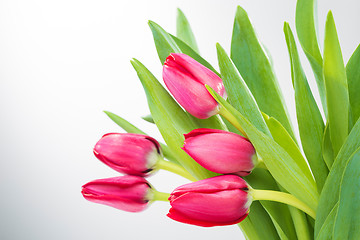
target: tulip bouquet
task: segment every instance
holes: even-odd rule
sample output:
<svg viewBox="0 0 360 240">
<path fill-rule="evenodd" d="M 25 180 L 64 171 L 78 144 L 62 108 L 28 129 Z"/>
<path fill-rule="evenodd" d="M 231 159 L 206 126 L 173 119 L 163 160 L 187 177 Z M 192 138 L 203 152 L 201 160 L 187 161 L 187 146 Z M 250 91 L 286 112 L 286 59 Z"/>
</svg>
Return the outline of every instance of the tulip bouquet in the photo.
<svg viewBox="0 0 360 240">
<path fill-rule="evenodd" d="M 110 133 L 103 136 L 94 147 L 94 154 L 98 159 L 125 176 L 96 180 L 83 185 L 82 194 L 87 200 L 131 212 L 143 211 L 152 201 L 168 201 L 171 207 L 167 216 L 179 222 L 205 227 L 238 224 L 247 239 L 360 239 L 360 119 L 360 47 L 356 49 L 345 67 L 332 13 L 328 14 L 325 26 L 324 50 L 321 54 L 316 33 L 314 0 L 298 0 L 296 8 L 296 30 L 300 44 L 312 68 L 318 88 L 321 104 L 316 103 L 301 64 L 294 36 L 288 24 L 284 23 L 284 32 L 290 59 L 291 77 L 295 95 L 297 121 L 299 128 L 300 142 L 295 136 L 268 54 L 257 37 L 245 10 L 238 6 L 234 23 L 230 57 L 219 44 L 216 44 L 220 73 L 200 55 L 190 26 L 182 11 L 178 12 L 176 36 L 170 34 L 154 22 L 149 22 L 163 70 L 164 87 L 142 63 L 134 58 L 131 62 L 145 90 L 151 115 L 144 117 L 146 121 L 156 124 L 166 144 L 160 143 L 124 119 L 110 112 L 105 113 L 128 133 Z M 160 169 L 170 171 L 186 178 L 191 182 L 178 187 L 170 193 L 159 192 L 145 178 Z"/>
</svg>

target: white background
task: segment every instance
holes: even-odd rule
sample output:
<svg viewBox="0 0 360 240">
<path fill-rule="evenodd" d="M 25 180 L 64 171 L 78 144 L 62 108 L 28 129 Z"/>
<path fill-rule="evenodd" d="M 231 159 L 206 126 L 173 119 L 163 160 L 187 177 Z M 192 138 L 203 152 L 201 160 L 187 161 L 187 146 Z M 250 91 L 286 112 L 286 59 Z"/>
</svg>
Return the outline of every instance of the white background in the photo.
<svg viewBox="0 0 360 240">
<path fill-rule="evenodd" d="M 120 211 L 106 206 L 94 204 L 84 200 L 80 193 L 81 186 L 92 179 L 116 176 L 115 172 L 96 160 L 91 149 L 103 133 L 121 131 L 101 110 L 109 110 L 124 117 L 155 137 L 160 138 L 154 127 L 139 118 L 148 113 L 146 99 L 139 81 L 129 62 L 135 56 L 161 80 L 161 65 L 156 53 L 147 20 L 151 19 L 171 33 L 175 33 L 176 8 L 180 6 L 190 21 L 202 54 L 212 65 L 217 66 L 215 45 L 218 41 L 229 52 L 233 20 L 237 4 L 241 5 L 248 13 L 261 39 L 270 51 L 274 60 L 275 69 L 285 96 L 292 119 L 296 120 L 287 51 L 282 29 L 284 21 L 288 21 L 294 31 L 295 1 L 283 0 L 224 1 L 190 0 L 92 1 L 73 0 L 49 1 L 1 0 L 0 5 L 0 104 L 1 108 L 0 141 L 1 162 L 0 169 L 0 239 L 7 239 L 160 239 L 241 239 L 240 230 L 235 226 L 211 228 L 201 228 L 175 222 L 165 217 L 170 205 L 163 202 L 154 204 L 144 212 L 135 214 Z M 335 1 L 320 0 L 319 5 L 319 24 L 320 42 L 322 42 L 325 18 L 328 10 L 332 8 L 343 50 L 344 59 L 346 62 L 360 41 L 360 4 L 353 0 Z M 149 179 L 159 190 L 168 192 L 186 181 L 169 173 L 161 172 Z M 303 61 L 313 88 L 314 81 L 307 62 Z"/>
</svg>

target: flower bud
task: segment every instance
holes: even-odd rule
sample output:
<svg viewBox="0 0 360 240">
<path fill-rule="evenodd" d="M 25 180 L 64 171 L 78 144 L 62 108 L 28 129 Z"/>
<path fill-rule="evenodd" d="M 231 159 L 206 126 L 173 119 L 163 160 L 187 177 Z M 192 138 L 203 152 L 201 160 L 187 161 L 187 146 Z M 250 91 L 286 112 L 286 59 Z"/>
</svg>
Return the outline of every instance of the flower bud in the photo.
<svg viewBox="0 0 360 240">
<path fill-rule="evenodd" d="M 161 154 L 160 145 L 156 140 L 146 135 L 126 133 L 110 133 L 103 136 L 97 143 L 94 148 L 94 153 L 97 158 L 104 163 L 118 172 L 133 175 L 144 176 L 148 174 L 152 171 Z"/>
<path fill-rule="evenodd" d="M 151 196 L 151 189 L 149 184 L 144 178 L 137 176 L 126 175 L 124 176 L 95 180 L 86 184 L 82 188 L 82 194 L 84 198 L 92 202 L 98 203 L 106 205 L 122 210 L 130 212 L 137 212 L 141 211 L 145 209 L 149 201 L 148 197 Z"/>
<path fill-rule="evenodd" d="M 180 105 L 187 111 L 194 116 L 201 119 L 208 118 L 218 113 L 219 105 L 206 89 L 205 84 L 209 85 L 213 89 L 222 97 L 226 98 L 226 94 L 222 79 L 213 72 L 195 60 L 185 54 L 177 53 L 171 53 L 166 60 L 163 67 L 163 79 L 168 89 Z"/>
<path fill-rule="evenodd" d="M 174 220 L 184 223 L 206 227 L 229 225 L 238 223 L 245 219 L 248 214 L 252 199 L 248 192 L 248 185 L 243 179 L 235 175 L 222 175 L 183 185 L 175 189 L 171 194 L 169 198 L 172 207 L 167 216 Z"/>
<path fill-rule="evenodd" d="M 236 174 L 240 176 L 245 176 L 249 174 L 257 163 L 257 159 L 253 145 L 249 141 L 249 140 L 235 133 L 214 129 L 204 129 L 196 129 L 185 135 L 185 141 L 182 149 L 198 163 L 205 168 L 216 173 L 227 174 Z"/>
</svg>

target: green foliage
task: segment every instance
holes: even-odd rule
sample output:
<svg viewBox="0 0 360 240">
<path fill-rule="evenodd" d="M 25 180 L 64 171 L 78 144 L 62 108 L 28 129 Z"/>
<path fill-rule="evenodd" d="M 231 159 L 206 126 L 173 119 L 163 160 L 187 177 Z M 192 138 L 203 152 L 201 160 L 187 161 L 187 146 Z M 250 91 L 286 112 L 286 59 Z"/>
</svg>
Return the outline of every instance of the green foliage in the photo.
<svg viewBox="0 0 360 240">
<path fill-rule="evenodd" d="M 311 66 L 314 73 L 325 115 L 327 115 L 327 113 L 325 87 L 323 75 L 323 60 L 320 51 L 316 29 L 318 28 L 316 23 L 317 19 L 316 4 L 316 0 L 298 0 L 296 7 L 296 19 L 295 19 L 297 35 L 298 35 L 299 41 L 306 56 Z"/>
<path fill-rule="evenodd" d="M 348 134 L 348 129 L 349 99 L 346 75 L 346 73 L 339 42 L 332 13 L 329 11 L 325 27 L 324 62 L 324 75 L 326 90 L 326 96 L 328 111 L 329 131 L 335 157 L 336 156 Z"/>
<path fill-rule="evenodd" d="M 161 143 L 165 157 L 180 164 L 199 180 L 217 175 L 206 170 L 199 165 L 181 149 L 184 141 L 184 134 L 196 128 L 216 128 L 244 134 L 254 146 L 258 157 L 263 160 L 266 169 L 257 168 L 244 178 L 252 188 L 290 193 L 317 213 L 315 222 L 303 212 L 295 208 L 271 201 L 252 202 L 248 218 L 239 224 L 247 239 L 311 240 L 344 239 L 360 239 L 360 215 L 360 113 L 360 44 L 356 49 L 345 67 L 332 13 L 328 14 L 325 26 L 324 55 L 321 54 L 316 30 L 316 0 L 298 0 L 296 7 L 296 30 L 300 44 L 314 73 L 323 109 L 318 107 L 301 64 L 294 36 L 288 23 L 284 23 L 284 33 L 290 59 L 291 77 L 294 90 L 297 122 L 298 122 L 301 145 L 297 142 L 268 52 L 260 42 L 245 10 L 241 6 L 237 8 L 232 35 L 230 58 L 220 44 L 216 45 L 220 73 L 199 54 L 198 46 L 188 21 L 183 12 L 178 8 L 176 36 L 170 34 L 154 22 L 149 21 L 158 55 L 162 65 L 170 53 L 182 53 L 187 54 L 222 78 L 228 97 L 226 101 L 212 89 L 206 86 L 210 93 L 219 104 L 220 114 L 207 119 L 198 119 L 190 115 L 178 104 L 144 65 L 135 59 L 131 62 L 144 88 L 151 114 L 142 118 L 148 122 L 155 123 L 167 145 Z M 127 132 L 146 134 L 124 119 L 110 112 L 105 112 L 111 119 Z M 325 124 L 320 111 L 323 111 L 326 119 Z"/>
<path fill-rule="evenodd" d="M 308 204 L 308 206 L 314 210 L 317 208 L 318 200 L 318 196 L 314 180 L 304 175 L 301 169 L 298 165 L 282 147 L 271 138 L 260 131 L 253 125 L 240 113 L 235 109 L 213 90 L 207 86 L 209 91 L 219 104 L 233 115 L 243 128 L 249 139 L 254 146 L 258 154 L 263 159 L 266 166 L 277 182 L 289 192 L 304 202 Z"/>
<path fill-rule="evenodd" d="M 284 31 L 290 57 L 292 79 L 295 95 L 296 111 L 302 146 L 317 183 L 318 190 L 320 193 L 329 171 L 323 159 L 322 152 L 322 146 L 324 130 L 324 124 L 321 115 L 311 91 L 301 65 L 296 46 L 294 37 L 288 24 L 284 23 Z"/>
<path fill-rule="evenodd" d="M 231 58 L 254 97 L 261 111 L 272 117 L 276 118 L 287 130 L 294 139 L 293 132 L 283 97 L 269 59 L 263 47 L 257 37 L 246 12 L 243 8 L 239 7 L 237 9 L 233 30 L 231 46 Z"/>
</svg>

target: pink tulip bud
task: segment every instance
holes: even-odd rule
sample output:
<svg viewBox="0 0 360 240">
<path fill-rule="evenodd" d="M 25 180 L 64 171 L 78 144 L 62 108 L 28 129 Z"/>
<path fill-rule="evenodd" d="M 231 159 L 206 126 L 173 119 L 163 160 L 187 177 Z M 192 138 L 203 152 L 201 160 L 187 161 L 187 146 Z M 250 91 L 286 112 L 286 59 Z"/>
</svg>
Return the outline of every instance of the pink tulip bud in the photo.
<svg viewBox="0 0 360 240">
<path fill-rule="evenodd" d="M 245 138 L 235 133 L 214 129 L 196 129 L 185 135 L 185 141 L 182 149 L 198 163 L 205 168 L 216 173 L 227 174 L 231 173 L 236 175 L 245 176 L 249 174 L 257 163 L 257 159 L 253 145 Z"/>
<path fill-rule="evenodd" d="M 180 105 L 187 111 L 194 116 L 201 119 L 208 118 L 218 113 L 219 105 L 206 89 L 205 84 L 209 85 L 213 89 L 220 95 L 226 99 L 226 94 L 222 79 L 220 78 L 213 72 L 195 60 L 185 54 L 177 53 L 171 53 L 166 60 L 163 67 L 163 79 L 168 89 Z"/>
<path fill-rule="evenodd" d="M 167 216 L 174 220 L 185 223 L 195 225 L 206 227 L 230 225 L 238 223 L 245 219 L 248 214 L 252 199 L 248 193 L 248 185 L 243 179 L 235 175 L 222 175 L 183 185 L 175 189 L 171 194 L 169 198 L 172 207 Z"/>
<path fill-rule="evenodd" d="M 149 201 L 148 196 L 151 196 L 151 189 L 149 184 L 144 178 L 137 176 L 126 175 L 124 176 L 116 177 L 104 179 L 95 180 L 86 184 L 82 188 L 82 193 L 85 199 L 89 200 L 89 201 L 106 205 L 122 210 L 130 212 L 137 212 L 141 211 L 145 209 Z"/>
<path fill-rule="evenodd" d="M 94 154 L 98 159 L 110 167 L 119 172 L 133 175 L 144 176 L 148 174 L 152 171 L 161 155 L 160 145 L 156 140 L 146 135 L 126 133 L 110 133 L 103 136 L 97 143 L 94 148 Z"/>
</svg>

